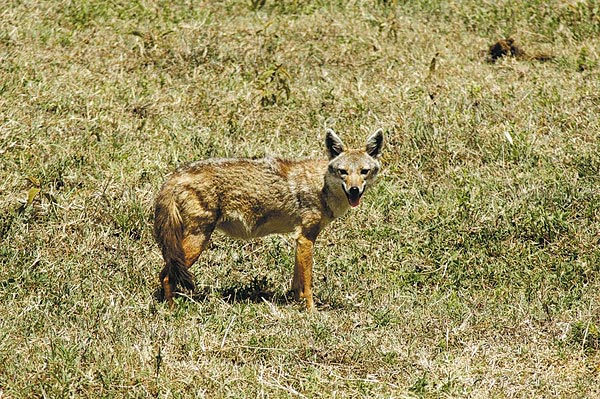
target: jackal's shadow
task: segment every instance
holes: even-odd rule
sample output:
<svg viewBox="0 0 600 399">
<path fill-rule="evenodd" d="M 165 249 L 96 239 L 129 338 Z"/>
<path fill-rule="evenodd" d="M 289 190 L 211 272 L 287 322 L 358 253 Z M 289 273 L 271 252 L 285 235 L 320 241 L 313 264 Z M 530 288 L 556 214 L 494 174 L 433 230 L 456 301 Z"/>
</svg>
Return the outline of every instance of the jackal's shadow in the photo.
<svg viewBox="0 0 600 399">
<path fill-rule="evenodd" d="M 204 302 L 216 296 L 228 303 L 248 302 L 255 303 L 260 303 L 267 301 L 276 304 L 287 304 L 294 303 L 294 296 L 292 290 L 282 291 L 275 289 L 271 281 L 265 276 L 256 276 L 249 280 L 242 282 L 236 282 L 219 288 L 209 287 L 197 287 L 195 291 L 191 292 L 176 292 L 176 295 L 187 300 L 192 300 L 198 302 Z M 164 293 L 162 288 L 158 288 L 153 295 L 159 301 L 164 301 Z"/>
</svg>

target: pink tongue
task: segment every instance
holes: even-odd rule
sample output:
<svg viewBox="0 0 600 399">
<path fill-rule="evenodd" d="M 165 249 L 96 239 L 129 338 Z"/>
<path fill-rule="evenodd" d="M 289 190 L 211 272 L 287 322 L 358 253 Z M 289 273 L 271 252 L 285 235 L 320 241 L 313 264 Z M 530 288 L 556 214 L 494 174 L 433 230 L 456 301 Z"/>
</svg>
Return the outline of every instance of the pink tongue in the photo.
<svg viewBox="0 0 600 399">
<path fill-rule="evenodd" d="M 360 197 L 353 199 L 348 198 L 349 202 L 352 207 L 357 207 L 359 205 L 360 201 Z"/>
</svg>

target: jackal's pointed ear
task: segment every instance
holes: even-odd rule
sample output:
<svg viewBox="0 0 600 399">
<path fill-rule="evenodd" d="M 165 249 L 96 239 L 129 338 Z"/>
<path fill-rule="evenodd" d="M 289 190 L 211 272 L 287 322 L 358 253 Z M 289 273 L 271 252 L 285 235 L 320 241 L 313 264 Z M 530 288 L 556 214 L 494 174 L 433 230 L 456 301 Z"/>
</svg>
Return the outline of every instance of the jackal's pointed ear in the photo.
<svg viewBox="0 0 600 399">
<path fill-rule="evenodd" d="M 336 134 L 332 129 L 328 128 L 326 131 L 326 139 L 325 141 L 330 160 L 336 157 L 344 151 L 344 145 L 340 138 Z"/>
<path fill-rule="evenodd" d="M 381 150 L 383 145 L 384 140 L 383 133 L 383 129 L 379 128 L 367 139 L 366 147 L 366 151 L 371 157 L 375 158 L 379 158 L 381 154 Z"/>
</svg>

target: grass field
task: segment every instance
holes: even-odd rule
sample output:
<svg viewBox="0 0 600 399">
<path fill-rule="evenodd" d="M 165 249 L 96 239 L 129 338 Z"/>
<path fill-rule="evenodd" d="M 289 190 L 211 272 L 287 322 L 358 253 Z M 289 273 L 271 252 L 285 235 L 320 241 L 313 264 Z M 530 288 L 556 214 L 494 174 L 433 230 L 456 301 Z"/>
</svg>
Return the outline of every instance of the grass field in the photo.
<svg viewBox="0 0 600 399">
<path fill-rule="evenodd" d="M 592 398 L 600 395 L 600 5 L 597 1 L 299 1 L 176 1 L 8 0 L 0 12 L 0 398 L 94 398 L 347 397 Z M 387 137 L 380 180 L 361 205 L 325 230 L 316 243 L 314 288 L 319 311 L 311 315 L 288 296 L 293 264 L 293 237 L 279 235 L 243 243 L 218 234 L 193 270 L 200 290 L 194 299 L 179 298 L 174 312 L 155 299 L 162 259 L 152 236 L 152 203 L 165 176 L 179 165 L 201 158 L 276 155 L 293 158 L 324 156 L 324 126 L 332 126 L 348 144 L 361 145 L 372 130 L 383 126 Z M 526 55 L 489 61 L 487 51 L 494 42 L 511 36 Z"/>
</svg>

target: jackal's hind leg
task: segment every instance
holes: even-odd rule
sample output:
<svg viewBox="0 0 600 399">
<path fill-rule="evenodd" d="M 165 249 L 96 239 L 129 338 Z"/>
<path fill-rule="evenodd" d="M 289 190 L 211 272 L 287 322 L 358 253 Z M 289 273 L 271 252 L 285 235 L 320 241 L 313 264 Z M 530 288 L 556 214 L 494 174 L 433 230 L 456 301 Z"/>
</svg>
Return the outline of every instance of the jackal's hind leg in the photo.
<svg viewBox="0 0 600 399">
<path fill-rule="evenodd" d="M 183 259 L 184 263 L 181 267 L 167 263 L 161 272 L 159 276 L 163 291 L 163 296 L 170 308 L 174 307 L 173 299 L 178 284 L 186 289 L 193 291 L 195 287 L 192 274 L 188 270 L 198 259 L 201 253 L 206 247 L 209 241 L 212 229 L 210 231 L 192 234 L 186 234 L 182 241 Z"/>
<path fill-rule="evenodd" d="M 165 265 L 165 266 L 160 273 L 159 277 L 162 287 L 163 292 L 162 293 L 163 298 L 168 304 L 171 309 L 174 307 L 173 296 L 176 289 L 176 285 L 169 277 L 169 266 Z"/>
</svg>

